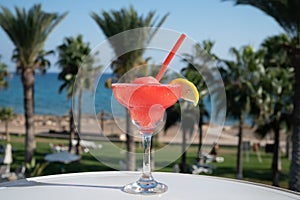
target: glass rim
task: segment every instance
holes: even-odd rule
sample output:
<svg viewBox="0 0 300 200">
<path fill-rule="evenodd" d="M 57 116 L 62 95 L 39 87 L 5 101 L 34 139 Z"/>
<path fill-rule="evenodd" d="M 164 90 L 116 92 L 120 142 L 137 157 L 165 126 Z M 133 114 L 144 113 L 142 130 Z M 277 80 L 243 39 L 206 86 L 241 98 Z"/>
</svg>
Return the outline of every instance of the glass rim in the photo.
<svg viewBox="0 0 300 200">
<path fill-rule="evenodd" d="M 112 83 L 112 86 L 119 86 L 117 85 L 126 86 L 149 86 L 164 87 L 181 87 L 181 85 L 179 84 L 162 84 L 158 83 L 160 84 L 156 83 Z"/>
</svg>

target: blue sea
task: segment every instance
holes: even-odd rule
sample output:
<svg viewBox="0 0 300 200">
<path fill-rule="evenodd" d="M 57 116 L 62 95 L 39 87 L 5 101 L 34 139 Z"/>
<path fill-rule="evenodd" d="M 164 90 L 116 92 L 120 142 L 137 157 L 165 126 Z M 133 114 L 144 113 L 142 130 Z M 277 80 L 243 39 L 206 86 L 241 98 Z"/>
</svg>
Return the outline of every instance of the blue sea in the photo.
<svg viewBox="0 0 300 200">
<path fill-rule="evenodd" d="M 63 82 L 58 80 L 58 73 L 49 73 L 42 75 L 37 73 L 35 77 L 35 113 L 45 115 L 56 115 L 60 116 L 67 115 L 72 106 L 72 100 L 67 98 L 66 91 L 59 92 L 59 87 Z M 15 113 L 20 114 L 24 114 L 23 97 L 23 87 L 22 87 L 20 75 L 14 73 L 12 77 L 8 79 L 9 87 L 0 91 L 0 107 L 12 107 Z M 108 78 L 112 77 L 112 74 L 103 74 L 99 80 L 96 90 L 95 101 L 95 112 L 98 113 L 102 111 L 109 113 L 113 112 L 115 116 L 125 116 L 125 111 L 121 105 L 112 111 L 111 107 L 112 99 L 112 90 L 105 87 L 105 82 Z M 227 119 L 225 124 L 230 125 L 238 123 L 233 119 Z M 205 104 L 209 112 L 210 109 L 210 104 L 208 99 Z M 251 124 L 251 118 L 247 117 L 246 122 L 247 124 Z M 83 106 L 83 112 L 86 113 L 84 109 Z M 119 105 L 114 104 L 115 107 Z M 208 122 L 208 119 L 204 120 Z M 90 114 L 95 114 L 93 113 L 87 113 Z"/>
<path fill-rule="evenodd" d="M 59 92 L 59 87 L 63 82 L 58 80 L 58 73 L 48 73 L 44 75 L 41 75 L 37 73 L 35 79 L 35 113 L 37 114 L 56 115 L 60 116 L 67 115 L 72 105 L 71 100 L 67 98 L 66 91 Z M 12 77 L 8 79 L 9 87 L 0 91 L 0 107 L 12 107 L 15 113 L 20 114 L 24 114 L 23 97 L 23 89 L 20 75 L 14 73 Z M 111 104 L 110 106 L 112 92 L 111 89 L 105 88 L 104 84 L 107 79 L 112 76 L 110 74 L 104 74 L 99 81 L 97 88 L 97 91 L 102 91 L 96 94 L 98 101 L 95 105 L 96 112 L 104 111 L 110 113 L 111 113 Z"/>
</svg>

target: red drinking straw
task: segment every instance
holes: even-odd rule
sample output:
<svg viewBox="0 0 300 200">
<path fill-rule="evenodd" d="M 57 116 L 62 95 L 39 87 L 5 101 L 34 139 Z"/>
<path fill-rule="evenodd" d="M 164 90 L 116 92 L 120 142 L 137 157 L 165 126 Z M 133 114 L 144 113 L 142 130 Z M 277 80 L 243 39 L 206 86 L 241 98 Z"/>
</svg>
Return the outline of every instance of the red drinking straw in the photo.
<svg viewBox="0 0 300 200">
<path fill-rule="evenodd" d="M 160 80 L 164 74 L 169 64 L 173 58 L 175 54 L 181 45 L 186 36 L 185 34 L 181 34 L 179 38 L 170 52 L 166 58 L 163 64 L 162 63 L 162 67 L 156 77 L 156 78 L 159 82 Z"/>
</svg>

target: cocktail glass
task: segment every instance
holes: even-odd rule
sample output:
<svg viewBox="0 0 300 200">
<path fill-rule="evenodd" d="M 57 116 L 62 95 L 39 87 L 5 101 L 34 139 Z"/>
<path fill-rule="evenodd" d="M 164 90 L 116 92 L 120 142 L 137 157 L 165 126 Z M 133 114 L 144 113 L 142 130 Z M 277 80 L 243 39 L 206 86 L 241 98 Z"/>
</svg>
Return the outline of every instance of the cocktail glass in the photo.
<svg viewBox="0 0 300 200">
<path fill-rule="evenodd" d="M 128 109 L 133 123 L 138 129 L 142 137 L 142 141 L 144 149 L 143 156 L 143 169 L 141 177 L 135 182 L 129 184 L 124 187 L 125 192 L 137 194 L 157 194 L 167 191 L 167 187 L 165 184 L 157 182 L 153 177 L 151 173 L 151 140 L 154 132 L 162 120 L 165 112 L 165 109 L 173 105 L 181 96 L 181 91 L 182 89 L 180 85 L 172 84 L 160 84 L 159 82 L 166 71 L 168 65 L 185 38 L 185 34 L 181 34 L 166 58 L 160 70 L 154 79 L 153 77 L 143 77 L 135 80 L 131 83 L 122 83 L 112 84 L 113 93 L 117 101 L 122 105 Z"/>
<path fill-rule="evenodd" d="M 178 100 L 181 95 L 181 86 L 174 84 L 168 84 L 146 83 L 142 84 L 130 83 L 118 83 L 112 84 L 112 88 L 114 96 L 119 103 L 128 109 L 133 123 L 138 129 L 142 137 L 142 142 L 144 150 L 143 155 L 143 169 L 141 177 L 135 182 L 129 184 L 124 187 L 125 192 L 136 194 L 156 194 L 166 192 L 168 187 L 164 184 L 156 181 L 151 174 L 151 163 L 150 159 L 151 147 L 151 139 L 154 132 L 162 120 L 165 112 L 165 109 L 173 105 Z"/>
</svg>

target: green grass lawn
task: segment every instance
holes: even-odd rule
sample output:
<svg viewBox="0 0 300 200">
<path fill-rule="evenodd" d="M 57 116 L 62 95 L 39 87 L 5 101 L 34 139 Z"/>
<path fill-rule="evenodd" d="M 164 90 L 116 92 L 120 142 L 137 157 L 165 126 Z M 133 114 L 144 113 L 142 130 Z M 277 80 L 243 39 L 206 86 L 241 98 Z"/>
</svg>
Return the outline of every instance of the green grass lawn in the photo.
<svg viewBox="0 0 300 200">
<path fill-rule="evenodd" d="M 271 185 L 272 179 L 271 163 L 272 159 L 272 154 L 267 154 L 261 149 L 261 154 L 262 162 L 258 162 L 257 156 L 253 151 L 249 152 L 248 160 L 245 153 L 243 157 L 243 170 L 244 180 Z M 219 156 L 224 157 L 224 162 L 220 163 L 211 163 L 216 168 L 211 175 L 214 176 L 230 178 L 235 178 L 236 152 L 236 148 L 234 147 L 220 146 L 219 152 Z M 116 170 L 109 167 L 102 163 L 96 158 L 98 155 L 92 152 L 93 153 L 83 153 L 81 160 L 64 166 L 64 172 L 67 173 L 78 172 L 99 171 Z M 37 137 L 37 146 L 35 156 L 37 163 L 45 163 L 44 158 L 45 154 L 51 153 L 51 149 L 48 143 L 68 145 L 68 141 L 64 139 Z M 12 140 L 11 143 L 14 149 L 13 156 L 14 160 L 11 169 L 13 170 L 24 162 L 24 136 L 12 136 Z M 287 158 L 282 157 L 281 164 L 282 162 L 282 172 L 280 185 L 284 188 L 288 188 L 288 182 L 289 162 Z M 48 163 L 40 175 L 49 175 L 62 173 L 62 164 L 56 163 Z M 197 145 L 192 145 L 188 148 L 187 155 L 187 162 L 189 167 L 195 163 L 197 149 Z M 101 155 L 105 155 L 109 158 L 117 160 L 120 159 L 120 155 L 116 156 L 114 150 L 104 147 Z M 159 171 L 172 172 L 174 164 L 180 164 L 180 157 L 176 161 L 159 170 Z M 124 143 L 113 143 L 120 148 L 125 148 Z M 165 156 L 172 154 L 173 150 L 172 148 L 163 153 L 167 155 Z M 163 162 L 163 157 L 156 157 L 156 162 Z M 141 146 L 137 144 L 137 151 L 142 152 Z M 5 145 L 6 141 L 0 141 L 0 144 Z M 122 154 L 123 158 L 123 160 L 126 154 Z M 139 161 L 142 158 L 138 158 Z"/>
</svg>

